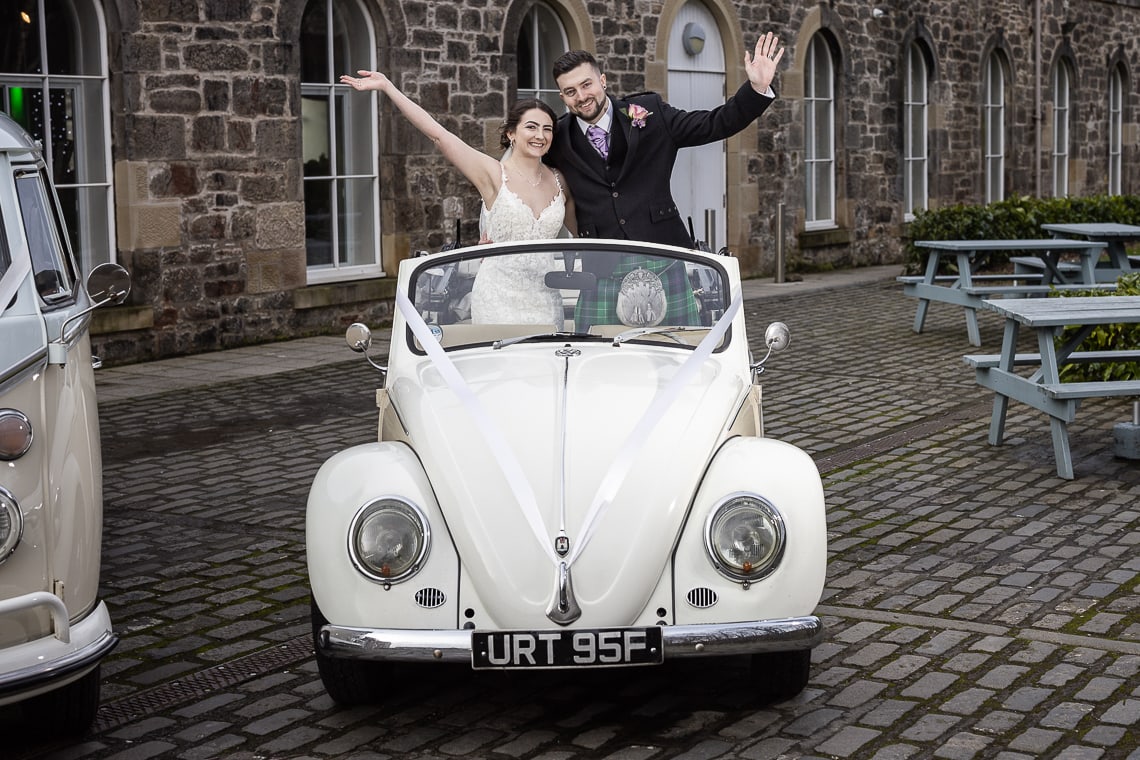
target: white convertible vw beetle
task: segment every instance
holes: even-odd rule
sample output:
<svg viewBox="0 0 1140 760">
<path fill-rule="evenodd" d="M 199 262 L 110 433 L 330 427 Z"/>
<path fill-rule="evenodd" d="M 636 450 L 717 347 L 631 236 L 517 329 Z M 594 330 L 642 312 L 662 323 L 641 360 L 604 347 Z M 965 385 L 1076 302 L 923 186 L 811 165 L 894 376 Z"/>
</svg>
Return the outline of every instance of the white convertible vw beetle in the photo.
<svg viewBox="0 0 1140 760">
<path fill-rule="evenodd" d="M 81 733 L 96 716 L 100 690 L 99 663 L 117 644 L 106 606 L 98 594 L 102 529 L 102 465 L 93 366 L 89 336 L 90 312 L 102 304 L 122 302 L 130 289 L 127 273 L 114 263 L 95 266 L 83 290 L 56 196 L 38 146 L 12 119 L 0 113 L 0 706 L 19 702 L 26 719 L 54 733 Z"/>
<path fill-rule="evenodd" d="M 334 700 L 346 704 L 379 700 L 394 691 L 390 669 L 395 662 L 464 662 L 476 669 L 571 668 L 662 665 L 676 658 L 752 655 L 752 690 L 762 702 L 788 699 L 807 685 L 811 651 L 824 637 L 820 619 L 813 614 L 826 578 L 826 527 L 822 482 L 810 456 L 792 445 L 764 437 L 759 381 L 766 359 L 789 342 L 783 323 L 768 326 L 761 360 L 754 363 L 747 338 L 737 262 L 731 257 L 626 241 L 557 240 L 463 248 L 401 262 L 389 355 L 383 387 L 377 390 L 378 440 L 342 450 L 322 465 L 310 490 L 306 528 L 315 651 L 323 683 Z M 366 353 L 372 339 L 366 327 L 354 324 L 346 333 L 350 347 Z"/>
</svg>

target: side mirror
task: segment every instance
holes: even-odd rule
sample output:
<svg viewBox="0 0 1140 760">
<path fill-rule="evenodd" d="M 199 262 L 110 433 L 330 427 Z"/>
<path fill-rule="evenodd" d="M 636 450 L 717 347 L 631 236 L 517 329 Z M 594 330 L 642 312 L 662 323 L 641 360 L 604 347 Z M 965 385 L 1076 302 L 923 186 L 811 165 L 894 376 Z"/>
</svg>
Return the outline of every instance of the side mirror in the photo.
<svg viewBox="0 0 1140 760">
<path fill-rule="evenodd" d="M 790 341 L 790 330 L 784 322 L 772 322 L 765 331 L 765 343 L 768 349 L 765 357 L 758 362 L 753 362 L 750 366 L 753 383 L 758 382 L 760 376 L 764 371 L 764 365 L 774 352 L 782 351 L 787 347 Z"/>
<path fill-rule="evenodd" d="M 126 270 L 120 265 L 111 263 L 103 263 L 95 267 L 91 272 L 87 281 L 87 290 L 90 297 L 97 307 L 109 303 L 117 306 L 125 301 L 130 291 L 131 284 L 130 277 Z"/>
<path fill-rule="evenodd" d="M 370 329 L 362 323 L 352 323 L 346 330 L 345 339 L 349 348 L 355 352 L 363 354 L 368 363 L 378 370 L 386 377 L 387 367 L 376 362 L 367 353 L 372 343 L 372 337 Z"/>
<path fill-rule="evenodd" d="M 66 320 L 61 327 L 59 339 L 48 344 L 48 358 L 50 363 L 62 366 L 66 364 L 68 350 L 67 329 L 72 322 L 107 304 L 117 305 L 123 303 L 129 294 L 131 284 L 129 274 L 121 265 L 110 263 L 96 265 L 88 276 L 86 286 L 91 305 Z"/>
<path fill-rule="evenodd" d="M 371 332 L 367 326 L 361 323 L 353 323 L 346 329 L 345 338 L 348 347 L 352 350 L 359 353 L 364 353 L 370 348 L 372 339 Z"/>
<path fill-rule="evenodd" d="M 782 322 L 772 322 L 765 331 L 765 343 L 771 352 L 778 352 L 784 350 L 789 345 L 790 339 L 790 331 L 786 324 Z"/>
</svg>

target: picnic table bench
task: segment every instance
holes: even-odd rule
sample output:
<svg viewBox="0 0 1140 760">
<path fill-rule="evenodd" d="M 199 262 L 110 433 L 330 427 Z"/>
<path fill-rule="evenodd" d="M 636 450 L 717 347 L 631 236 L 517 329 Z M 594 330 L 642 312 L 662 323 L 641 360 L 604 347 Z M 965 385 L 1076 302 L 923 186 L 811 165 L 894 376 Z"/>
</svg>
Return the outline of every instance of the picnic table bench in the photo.
<svg viewBox="0 0 1140 760">
<path fill-rule="evenodd" d="M 968 338 L 972 345 L 981 346 L 977 314 L 983 300 L 996 296 L 1020 296 L 1043 295 L 1055 290 L 1086 289 L 1111 289 L 1115 287 L 1112 283 L 1097 283 L 1092 274 L 1092 265 L 1086 267 L 1082 262 L 1079 275 L 1074 276 L 1062 270 L 1061 253 L 1071 253 L 1095 263 L 1107 246 L 1106 242 L 1098 241 L 1047 238 L 1027 240 L 968 240 L 916 241 L 915 246 L 927 249 L 927 263 L 922 276 L 902 276 L 896 279 L 903 284 L 904 294 L 919 299 L 914 322 L 914 331 L 921 334 L 930 301 L 937 301 L 962 306 L 965 310 Z M 1023 252 L 1044 262 L 1040 272 L 989 273 L 983 274 L 977 272 L 979 253 L 992 251 Z M 948 275 L 938 274 L 943 258 L 953 258 L 958 274 Z"/>
<path fill-rule="evenodd" d="M 974 368 L 976 381 L 995 392 L 989 432 L 989 444 L 998 445 L 1003 441 L 1005 420 L 1010 398 L 1049 414 L 1057 472 L 1060 477 L 1072 480 L 1074 476 L 1067 425 L 1074 420 L 1081 400 L 1096 397 L 1140 396 L 1140 379 L 1061 383 L 1059 374 L 1062 364 L 1077 362 L 1140 362 L 1140 350 L 1076 351 L 1081 342 L 1099 325 L 1140 324 L 1140 296 L 1077 297 L 1048 299 L 1014 298 L 984 301 L 982 306 L 1005 317 L 1001 354 L 965 355 L 964 361 Z M 1019 331 L 1023 325 L 1036 331 L 1038 353 L 1016 353 Z M 1078 329 L 1062 346 L 1055 346 L 1054 336 L 1059 328 L 1076 325 Z M 1030 374 L 1021 374 L 1014 370 L 1027 367 L 1037 367 Z"/>
</svg>

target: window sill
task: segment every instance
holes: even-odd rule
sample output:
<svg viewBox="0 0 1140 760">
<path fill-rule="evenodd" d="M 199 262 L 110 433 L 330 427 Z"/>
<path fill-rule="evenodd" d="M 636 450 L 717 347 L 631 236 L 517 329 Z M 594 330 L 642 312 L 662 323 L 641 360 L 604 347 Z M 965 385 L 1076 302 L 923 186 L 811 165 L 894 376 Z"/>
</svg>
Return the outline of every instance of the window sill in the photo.
<svg viewBox="0 0 1140 760">
<path fill-rule="evenodd" d="M 849 230 L 837 228 L 830 229 L 808 230 L 799 233 L 798 240 L 800 249 L 806 249 L 848 245 L 852 242 L 852 236 Z"/>
<path fill-rule="evenodd" d="M 295 309 L 300 310 L 323 308 L 361 302 L 388 300 L 394 299 L 396 290 L 396 278 L 371 278 L 364 280 L 313 285 L 292 291 Z"/>
<path fill-rule="evenodd" d="M 92 312 L 91 333 L 95 335 L 105 335 L 123 332 L 152 329 L 154 322 L 154 309 L 149 306 L 114 306 L 100 308 Z"/>
</svg>

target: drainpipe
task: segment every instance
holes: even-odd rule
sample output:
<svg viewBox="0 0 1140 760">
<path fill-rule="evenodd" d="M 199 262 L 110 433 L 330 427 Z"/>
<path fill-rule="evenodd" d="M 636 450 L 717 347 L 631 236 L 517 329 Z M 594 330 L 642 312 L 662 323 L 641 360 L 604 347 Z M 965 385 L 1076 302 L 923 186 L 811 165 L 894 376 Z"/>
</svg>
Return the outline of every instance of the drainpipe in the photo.
<svg viewBox="0 0 1140 760">
<path fill-rule="evenodd" d="M 1043 125 L 1042 108 L 1042 65 L 1043 61 L 1042 36 L 1041 0 L 1034 0 L 1035 72 L 1035 101 L 1034 110 L 1035 132 L 1035 193 L 1038 198 L 1042 197 L 1042 129 Z"/>
</svg>

